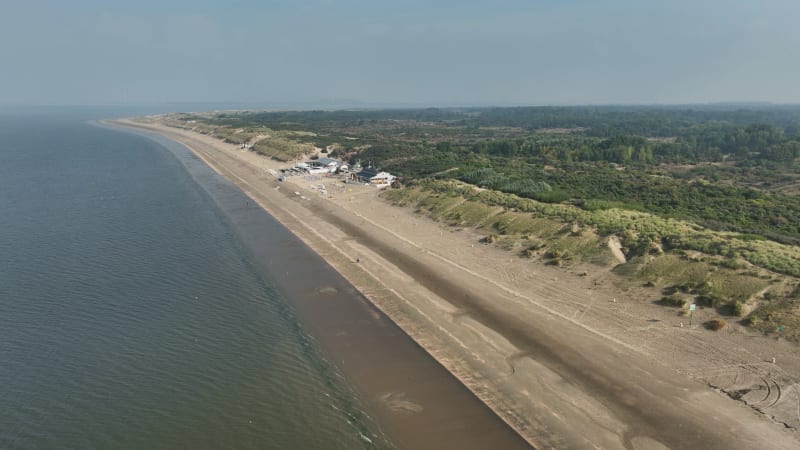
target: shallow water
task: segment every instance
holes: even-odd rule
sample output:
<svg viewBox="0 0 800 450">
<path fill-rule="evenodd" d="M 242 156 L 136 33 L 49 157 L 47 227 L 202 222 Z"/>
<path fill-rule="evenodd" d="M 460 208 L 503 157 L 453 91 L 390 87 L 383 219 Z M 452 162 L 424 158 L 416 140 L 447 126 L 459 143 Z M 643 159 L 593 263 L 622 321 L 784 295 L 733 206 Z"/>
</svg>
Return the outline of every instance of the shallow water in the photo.
<svg viewBox="0 0 800 450">
<path fill-rule="evenodd" d="M 82 116 L 3 113 L 0 117 L 0 448 L 264 448 L 343 449 L 383 447 L 387 445 L 378 428 L 362 411 L 358 397 L 333 365 L 328 363 L 296 317 L 293 307 L 258 270 L 249 251 L 243 248 L 226 216 L 171 153 L 150 139 L 88 125 Z"/>
</svg>

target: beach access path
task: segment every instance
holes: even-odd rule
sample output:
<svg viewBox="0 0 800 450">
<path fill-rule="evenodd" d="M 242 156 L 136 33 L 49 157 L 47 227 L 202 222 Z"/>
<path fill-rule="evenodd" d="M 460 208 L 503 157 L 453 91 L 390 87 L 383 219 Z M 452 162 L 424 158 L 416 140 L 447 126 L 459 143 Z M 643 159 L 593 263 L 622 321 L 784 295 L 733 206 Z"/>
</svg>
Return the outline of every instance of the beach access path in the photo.
<svg viewBox="0 0 800 450">
<path fill-rule="evenodd" d="M 285 165 L 199 133 L 167 127 L 150 119 L 149 123 L 121 121 L 117 124 L 147 128 L 186 145 L 215 170 L 227 177 L 318 253 L 514 429 L 537 448 L 616 448 L 639 449 L 672 448 L 798 448 L 800 442 L 793 426 L 800 425 L 797 375 L 800 371 L 800 358 L 795 344 L 763 338 L 736 327 L 725 333 L 712 333 L 697 327 L 679 327 L 682 318 L 638 298 L 636 292 L 621 293 L 613 284 L 613 276 L 601 267 L 584 278 L 563 269 L 534 264 L 505 251 L 478 244 L 478 236 L 470 230 L 456 231 L 380 199 L 376 189 L 363 186 L 330 187 L 334 181 L 314 181 L 292 176 L 283 184 L 267 171 Z M 708 383 L 725 388 L 735 384 L 767 386 L 760 408 L 764 414 L 709 387 Z M 332 199 L 311 188 L 324 182 Z"/>
</svg>

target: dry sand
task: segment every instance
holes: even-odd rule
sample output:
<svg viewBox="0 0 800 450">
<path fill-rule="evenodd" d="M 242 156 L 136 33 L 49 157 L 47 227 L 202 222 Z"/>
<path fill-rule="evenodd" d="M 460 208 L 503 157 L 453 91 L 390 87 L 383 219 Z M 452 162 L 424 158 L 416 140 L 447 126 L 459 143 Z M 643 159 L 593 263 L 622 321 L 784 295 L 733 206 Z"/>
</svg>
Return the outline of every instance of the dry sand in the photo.
<svg viewBox="0 0 800 450">
<path fill-rule="evenodd" d="M 672 448 L 800 448 L 797 430 L 800 425 L 800 355 L 795 344 L 762 337 L 735 325 L 716 333 L 684 325 L 671 309 L 655 306 L 634 289 L 623 292 L 614 286 L 614 276 L 604 268 L 575 268 L 572 272 L 527 261 L 498 249 L 477 244 L 479 236 L 469 230 L 456 231 L 381 200 L 374 188 L 341 184 L 332 179 L 310 181 L 298 176 L 281 183 L 265 171 L 287 166 L 204 135 L 159 125 L 119 121 L 123 125 L 149 128 L 183 144 L 232 181 L 315 250 L 495 412 L 537 448 L 618 448 L 639 449 Z M 331 199 L 309 187 L 325 183 Z M 721 392 L 739 391 L 746 404 Z M 698 310 L 693 323 L 703 323 L 705 311 Z M 576 275 L 588 269 L 586 278 Z"/>
</svg>

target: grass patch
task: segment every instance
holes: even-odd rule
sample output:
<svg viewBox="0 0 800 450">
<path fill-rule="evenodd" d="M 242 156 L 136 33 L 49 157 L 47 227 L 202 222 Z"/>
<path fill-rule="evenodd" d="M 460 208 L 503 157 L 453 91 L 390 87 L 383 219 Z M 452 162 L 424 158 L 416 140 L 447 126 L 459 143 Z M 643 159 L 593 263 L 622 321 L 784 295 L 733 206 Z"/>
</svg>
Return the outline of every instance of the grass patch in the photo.
<svg viewBox="0 0 800 450">
<path fill-rule="evenodd" d="M 419 207 L 426 210 L 431 218 L 437 221 L 444 221 L 449 211 L 464 201 L 461 197 L 440 196 L 438 197 L 425 199 L 418 204 Z"/>
<path fill-rule="evenodd" d="M 416 206 L 421 200 L 427 196 L 425 192 L 413 189 L 387 189 L 381 194 L 389 201 L 398 206 Z"/>
<path fill-rule="evenodd" d="M 499 212 L 500 208 L 488 206 L 477 202 L 465 201 L 453 207 L 444 215 L 444 219 L 452 225 L 458 225 L 480 227 L 492 220 L 493 216 Z"/>
<path fill-rule="evenodd" d="M 684 287 L 683 290 L 687 291 L 705 281 L 710 270 L 710 266 L 704 262 L 693 261 L 683 256 L 675 254 L 665 254 L 660 256 L 649 258 L 645 263 L 641 265 L 637 273 L 637 277 L 643 281 L 658 284 Z"/>
<path fill-rule="evenodd" d="M 537 219 L 527 214 L 523 214 L 515 212 L 504 212 L 493 217 L 491 226 L 503 234 L 508 234 L 535 235 L 542 238 L 547 238 L 552 236 L 562 228 L 562 224 L 552 221 L 544 219 Z"/>
<path fill-rule="evenodd" d="M 288 161 L 299 158 L 313 151 L 313 146 L 309 144 L 300 143 L 296 141 L 281 137 L 273 136 L 275 137 L 266 138 L 259 141 L 253 146 L 253 150 L 261 154 L 275 159 L 281 161 Z"/>
<path fill-rule="evenodd" d="M 800 300 L 793 298 L 783 298 L 776 300 L 770 301 L 763 303 L 749 314 L 743 323 L 766 334 L 774 334 L 796 342 L 800 341 Z"/>
<path fill-rule="evenodd" d="M 770 285 L 767 280 L 758 277 L 756 273 L 740 273 L 734 270 L 723 268 L 703 260 L 690 258 L 686 256 L 673 254 L 665 254 L 657 257 L 652 257 L 640 265 L 635 274 L 638 279 L 656 285 L 664 286 L 664 294 L 670 296 L 679 293 L 696 295 L 695 302 L 700 305 L 715 308 L 721 313 L 728 315 L 741 316 L 747 301 Z"/>
</svg>

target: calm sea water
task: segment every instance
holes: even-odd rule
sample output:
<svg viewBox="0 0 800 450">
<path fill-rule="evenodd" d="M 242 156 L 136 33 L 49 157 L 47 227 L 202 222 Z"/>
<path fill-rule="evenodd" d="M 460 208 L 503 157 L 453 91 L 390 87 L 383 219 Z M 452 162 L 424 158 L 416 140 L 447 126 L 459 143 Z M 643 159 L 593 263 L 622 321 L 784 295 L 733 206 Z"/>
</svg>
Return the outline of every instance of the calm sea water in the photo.
<svg viewBox="0 0 800 450">
<path fill-rule="evenodd" d="M 354 449 L 386 446 L 376 428 L 361 411 L 353 391 L 304 332 L 291 307 L 259 273 L 221 211 L 175 157 L 163 147 L 146 138 L 96 127 L 75 116 L 0 113 L 0 448 L 195 448 Z"/>
</svg>

